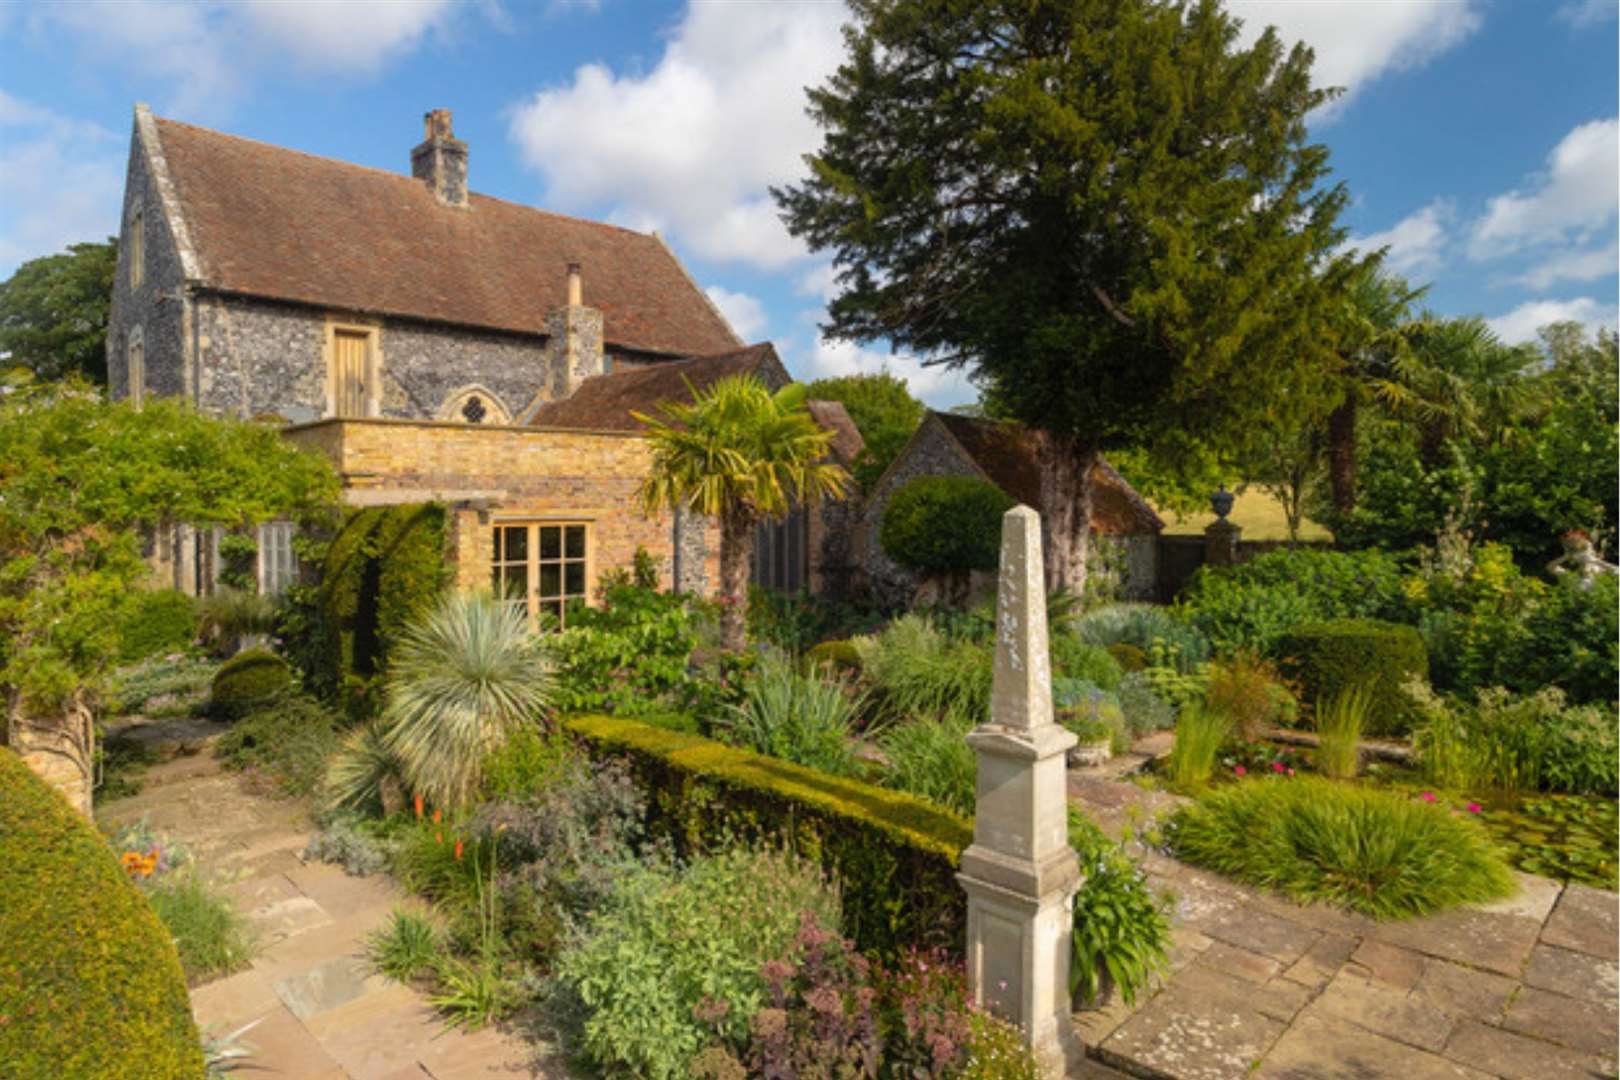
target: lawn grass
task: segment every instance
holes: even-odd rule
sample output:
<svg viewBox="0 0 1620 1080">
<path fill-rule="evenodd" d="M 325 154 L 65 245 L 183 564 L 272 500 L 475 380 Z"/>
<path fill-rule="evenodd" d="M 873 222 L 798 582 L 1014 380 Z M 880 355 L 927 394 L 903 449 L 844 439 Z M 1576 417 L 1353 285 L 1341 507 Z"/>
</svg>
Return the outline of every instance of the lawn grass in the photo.
<svg viewBox="0 0 1620 1080">
<path fill-rule="evenodd" d="M 1235 496 L 1233 508 L 1227 519 L 1242 529 L 1242 539 L 1257 541 L 1285 541 L 1289 539 L 1285 516 L 1279 501 L 1257 487 L 1252 487 Z M 1213 512 L 1206 511 L 1181 517 L 1172 511 L 1158 510 L 1165 522 L 1164 535 L 1202 535 L 1205 529 L 1215 518 Z M 1307 517 L 1301 523 L 1301 540 L 1332 542 L 1333 536 L 1327 528 Z"/>
</svg>

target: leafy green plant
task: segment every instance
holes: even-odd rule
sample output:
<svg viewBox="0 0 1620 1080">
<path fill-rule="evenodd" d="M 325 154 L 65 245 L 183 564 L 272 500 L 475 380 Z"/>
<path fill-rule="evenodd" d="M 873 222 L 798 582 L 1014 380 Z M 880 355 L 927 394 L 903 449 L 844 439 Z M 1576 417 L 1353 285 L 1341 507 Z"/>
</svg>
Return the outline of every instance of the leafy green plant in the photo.
<svg viewBox="0 0 1620 1080">
<path fill-rule="evenodd" d="M 333 814 L 328 817 L 320 831 L 311 837 L 300 857 L 306 861 L 318 861 L 341 866 L 349 875 L 362 877 L 386 872 L 391 868 L 395 851 L 398 846 L 397 838 L 389 833 L 388 823 L 349 814 Z"/>
<path fill-rule="evenodd" d="M 1121 679 L 1117 694 L 1129 732 L 1134 738 L 1173 727 L 1176 716 L 1175 708 L 1155 691 L 1152 684 L 1144 672 L 1130 672 Z"/>
<path fill-rule="evenodd" d="M 1066 678 L 1087 681 L 1106 691 L 1115 691 L 1124 673 L 1120 665 L 1107 648 L 1085 643 L 1073 634 L 1059 632 L 1050 639 L 1053 678 Z"/>
<path fill-rule="evenodd" d="M 1069 988 L 1077 1006 L 1099 1004 L 1111 985 L 1128 1007 L 1166 969 L 1171 930 L 1162 904 L 1153 896 L 1143 870 L 1119 842 L 1112 841 L 1077 808 L 1069 806 L 1067 833 L 1080 861 L 1083 881 L 1074 901 L 1073 950 Z"/>
<path fill-rule="evenodd" d="M 226 589 L 242 592 L 250 592 L 256 589 L 258 545 L 254 537 L 243 531 L 230 531 L 220 537 L 217 547 L 218 559 L 218 580 Z"/>
<path fill-rule="evenodd" d="M 971 570 L 995 570 L 999 553 L 1003 515 L 1014 506 L 1014 500 L 994 484 L 975 476 L 927 476 L 909 481 L 892 494 L 884 510 L 878 538 L 885 553 L 902 566 L 926 574 L 964 575 Z"/>
<path fill-rule="evenodd" d="M 203 658 L 185 656 L 172 660 L 162 657 L 153 657 L 115 672 L 109 683 L 105 708 L 105 715 L 185 715 L 193 712 L 206 700 L 213 678 L 219 667 L 219 663 Z"/>
<path fill-rule="evenodd" d="M 1286 721 L 1294 704 L 1291 696 L 1279 682 L 1276 670 L 1268 661 L 1247 650 L 1237 650 L 1211 665 L 1204 693 L 1204 706 L 1230 718 L 1238 734 L 1247 739 L 1258 738 L 1264 728 Z"/>
<path fill-rule="evenodd" d="M 234 972 L 246 966 L 257 952 L 259 945 L 254 927 L 231 903 L 193 869 L 155 878 L 143 889 L 154 911 L 173 937 L 188 980 L 194 985 Z"/>
<path fill-rule="evenodd" d="M 198 634 L 197 602 L 177 589 L 136 590 L 131 596 L 120 619 L 119 630 L 120 645 L 119 660 L 127 665 L 147 658 L 185 650 L 193 644 Z"/>
<path fill-rule="evenodd" d="M 988 646 L 945 637 L 926 617 L 908 614 L 893 622 L 874 638 L 856 639 L 865 679 L 873 688 L 876 706 L 881 716 L 896 721 L 908 718 L 940 718 L 958 726 L 971 727 L 988 716 L 993 673 L 993 654 Z"/>
<path fill-rule="evenodd" d="M 1616 836 L 1620 829 L 1620 809 L 1613 798 L 1584 796 L 1542 795 L 1522 799 L 1505 806 L 1482 808 L 1478 817 L 1517 869 L 1557 880 L 1573 881 L 1613 892 L 1616 888 L 1620 859 L 1616 849 Z"/>
<path fill-rule="evenodd" d="M 977 760 L 965 737 L 967 730 L 945 721 L 922 719 L 896 725 L 880 736 L 879 744 L 888 763 L 883 775 L 884 785 L 927 799 L 966 817 L 972 816 L 976 800 Z"/>
<path fill-rule="evenodd" d="M 1231 734 L 1233 722 L 1227 714 L 1207 707 L 1195 705 L 1181 709 L 1175 727 L 1175 738 L 1167 764 L 1167 775 L 1173 784 L 1185 786 L 1201 784 L 1209 780 L 1222 745 Z"/>
<path fill-rule="evenodd" d="M 1279 665 L 1287 678 L 1297 681 L 1303 696 L 1314 705 L 1349 689 L 1360 688 L 1368 695 L 1367 732 L 1372 735 L 1405 734 L 1414 720 L 1410 703 L 1400 687 L 1412 676 L 1427 677 L 1429 658 L 1419 633 L 1410 626 L 1360 619 L 1340 619 L 1297 625 L 1280 638 L 1277 647 L 1283 658 Z"/>
<path fill-rule="evenodd" d="M 444 947 L 444 939 L 431 918 L 400 908 L 394 908 L 386 925 L 370 934 L 366 940 L 366 959 L 374 969 L 398 983 L 407 983 L 433 971 Z"/>
<path fill-rule="evenodd" d="M 277 627 L 278 613 L 274 600 L 250 590 L 224 587 L 197 602 L 198 629 L 202 636 L 213 643 L 211 649 L 217 653 L 228 653 L 238 639 L 244 636 L 272 634 Z"/>
<path fill-rule="evenodd" d="M 483 796 L 490 801 L 515 800 L 542 795 L 582 761 L 581 754 L 570 740 L 560 732 L 546 729 L 536 725 L 525 725 L 514 730 L 502 744 L 490 754 L 483 767 Z"/>
<path fill-rule="evenodd" d="M 779 758 L 834 775 L 849 776 L 858 772 L 853 737 L 861 705 L 860 697 L 843 681 L 800 671 L 797 664 L 779 652 L 768 651 L 745 682 L 743 702 L 726 710 L 714 723 L 729 741 L 766 755 Z"/>
<path fill-rule="evenodd" d="M 1215 789 L 1173 816 L 1166 833 L 1176 857 L 1254 885 L 1273 889 L 1303 903 L 1328 902 L 1381 919 L 1422 915 L 1460 904 L 1496 900 L 1512 894 L 1517 884 L 1500 854 L 1480 825 L 1422 800 L 1389 791 L 1346 785 L 1312 777 L 1289 780 L 1253 780 Z"/>
<path fill-rule="evenodd" d="M 550 668 L 529 631 L 526 614 L 516 606 L 496 601 L 488 593 L 452 592 L 443 596 L 435 608 L 405 630 L 392 650 L 388 686 L 386 744 L 399 761 L 410 788 L 438 806 L 462 806 L 478 792 L 485 760 L 517 727 L 535 722 L 549 701 L 553 684 Z"/>
<path fill-rule="evenodd" d="M 1353 779 L 1359 770 L 1360 759 L 1359 742 L 1371 700 L 1369 695 L 1360 689 L 1351 689 L 1339 693 L 1316 709 L 1315 718 L 1318 746 L 1314 761 L 1317 769 L 1325 776 L 1335 779 Z"/>
<path fill-rule="evenodd" d="M 244 1042 L 243 1036 L 261 1023 L 263 1018 L 252 1021 L 231 1031 L 217 1035 L 208 1030 L 202 1032 L 203 1053 L 207 1080 L 227 1080 L 229 1074 L 237 1069 L 238 1064 L 253 1056 L 254 1050 L 250 1043 Z"/>
<path fill-rule="evenodd" d="M 570 612 L 568 629 L 545 642 L 556 670 L 555 707 L 567 711 L 603 711 L 618 715 L 635 715 L 666 708 L 687 679 L 690 659 L 712 617 L 707 605 L 695 598 L 632 584 L 611 584 L 602 590 L 599 604 Z"/>
<path fill-rule="evenodd" d="M 764 965 L 783 954 L 807 914 L 819 927 L 837 932 L 838 897 L 814 866 L 779 851 L 736 849 L 698 858 L 679 871 L 651 864 L 623 878 L 607 905 L 557 961 L 557 979 L 588 1011 L 578 1032 L 582 1051 L 593 1064 L 656 1078 L 686 1077 L 689 1063 L 716 1036 L 735 1045 L 746 1036 L 748 1021 L 765 1003 Z M 710 1021 L 698 1020 L 697 1009 L 714 1002 L 706 1011 Z"/>
<path fill-rule="evenodd" d="M 1105 606 L 1084 613 L 1073 620 L 1073 632 L 1082 642 L 1105 648 L 1121 645 L 1130 645 L 1141 651 L 1145 658 L 1151 658 L 1156 651 L 1162 664 L 1184 674 L 1192 672 L 1210 659 L 1210 643 L 1197 628 L 1182 620 L 1173 609 L 1147 604 L 1124 603 Z"/>
<path fill-rule="evenodd" d="M 339 745 L 335 716 L 321 704 L 304 695 L 286 694 L 246 714 L 215 742 L 215 752 L 227 768 L 257 774 L 279 793 L 292 796 L 307 796 L 317 791 L 325 775 L 328 761 Z"/>
<path fill-rule="evenodd" d="M 806 913 L 791 944 L 781 956 L 763 965 L 760 974 L 765 984 L 764 1007 L 751 1018 L 746 1059 L 749 1075 L 790 1077 L 820 1075 L 856 1078 L 877 1077 L 884 1045 L 873 1008 L 873 992 L 868 984 L 869 964 L 840 934 L 818 925 L 815 916 Z"/>
<path fill-rule="evenodd" d="M 1117 696 L 1091 683 L 1076 679 L 1054 678 L 1052 682 L 1053 700 L 1058 722 L 1081 738 L 1082 744 L 1107 738 L 1114 753 L 1120 753 L 1129 748 L 1130 735 L 1122 705 Z"/>
<path fill-rule="evenodd" d="M 517 988 L 504 969 L 499 932 L 501 924 L 500 891 L 497 885 L 497 855 L 495 844 L 481 845 L 487 852 L 487 876 L 485 872 L 486 854 L 475 850 L 470 860 L 475 893 L 477 937 L 470 957 L 442 955 L 434 970 L 441 987 L 429 1000 L 446 1015 L 448 1027 L 475 1030 L 507 1014 L 518 1002 Z M 455 859 L 461 860 L 461 847 L 457 845 Z"/>
</svg>

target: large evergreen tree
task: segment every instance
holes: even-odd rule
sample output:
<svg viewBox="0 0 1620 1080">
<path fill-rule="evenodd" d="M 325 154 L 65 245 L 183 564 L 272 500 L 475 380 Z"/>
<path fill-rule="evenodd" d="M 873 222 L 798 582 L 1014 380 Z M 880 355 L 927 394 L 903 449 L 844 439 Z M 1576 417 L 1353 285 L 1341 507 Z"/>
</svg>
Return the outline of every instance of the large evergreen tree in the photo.
<svg viewBox="0 0 1620 1080">
<path fill-rule="evenodd" d="M 853 0 L 847 59 L 826 85 L 810 90 L 810 111 L 825 133 L 805 180 L 774 192 L 791 231 L 835 258 L 841 290 L 830 306 L 829 334 L 857 340 L 888 339 L 934 363 L 969 366 L 1001 409 L 1048 433 L 1044 474 L 1049 577 L 1053 585 L 1078 591 L 1083 579 L 1091 496 L 1086 479 L 1097 453 L 1117 446 L 1150 448 L 1166 461 L 1197 447 L 1237 448 L 1261 422 L 1320 412 L 1323 397 L 1334 397 L 1335 335 L 1354 258 L 1331 254 L 1344 236 L 1335 223 L 1347 195 L 1326 183 L 1327 150 L 1306 142 L 1305 115 L 1333 93 L 1311 86 L 1309 49 L 1285 50 L 1271 30 L 1247 49 L 1236 46 L 1239 25 L 1213 0 L 1190 4 L 1146 0 Z"/>
</svg>

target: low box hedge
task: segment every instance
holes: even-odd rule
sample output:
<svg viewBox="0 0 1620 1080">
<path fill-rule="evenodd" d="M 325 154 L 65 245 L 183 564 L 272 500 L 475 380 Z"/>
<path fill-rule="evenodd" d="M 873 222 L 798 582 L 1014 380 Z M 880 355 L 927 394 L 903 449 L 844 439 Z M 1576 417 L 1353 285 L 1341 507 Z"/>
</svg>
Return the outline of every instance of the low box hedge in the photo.
<svg viewBox="0 0 1620 1080">
<path fill-rule="evenodd" d="M 182 1080 L 204 1076 L 204 1061 L 178 956 L 170 935 L 95 829 L 9 750 L 0 747 L 0 1074 L 8 1080 L 54 1080 L 67 1077 L 130 1080 Z"/>
<path fill-rule="evenodd" d="M 655 837 L 667 838 L 683 853 L 741 840 L 776 840 L 817 861 L 841 881 L 845 932 L 863 952 L 890 957 L 910 946 L 941 947 L 960 957 L 964 946 L 966 898 L 955 877 L 960 854 L 972 841 L 972 823 L 914 796 L 822 773 L 694 735 L 624 719 L 599 716 L 565 718 L 563 727 L 586 745 L 593 756 L 627 758 L 634 776 L 650 792 L 650 830 Z"/>
<path fill-rule="evenodd" d="M 1300 624 L 1281 637 L 1278 648 L 1283 673 L 1298 681 L 1306 699 L 1318 705 L 1359 686 L 1371 695 L 1364 733 L 1371 735 L 1399 735 L 1411 730 L 1416 708 L 1400 688 L 1412 676 L 1429 677 L 1428 655 L 1422 637 L 1414 627 L 1372 620 L 1348 618 Z"/>
</svg>

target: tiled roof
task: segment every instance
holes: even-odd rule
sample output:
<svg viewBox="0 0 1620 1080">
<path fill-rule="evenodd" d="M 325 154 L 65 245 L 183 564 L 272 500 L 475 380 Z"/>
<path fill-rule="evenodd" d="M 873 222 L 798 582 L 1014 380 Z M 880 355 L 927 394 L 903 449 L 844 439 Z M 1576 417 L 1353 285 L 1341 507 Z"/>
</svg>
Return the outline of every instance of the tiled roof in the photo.
<svg viewBox="0 0 1620 1080">
<path fill-rule="evenodd" d="M 831 453 L 835 461 L 848 468 L 864 447 L 864 440 L 842 402 L 833 401 L 808 400 L 806 407 L 817 424 L 824 429 L 832 431 Z"/>
<path fill-rule="evenodd" d="M 532 426 L 600 430 L 639 430 L 642 425 L 630 414 L 634 411 L 657 417 L 659 402 L 691 400 L 692 391 L 703 390 L 723 376 L 748 373 L 758 374 L 770 387 L 777 388 L 791 381 L 769 342 L 722 353 L 669 362 L 632 366 L 584 380 L 571 396 L 541 405 L 528 421 Z"/>
<path fill-rule="evenodd" d="M 228 292 L 349 310 L 544 335 L 546 314 L 566 302 L 566 265 L 581 263 L 585 304 L 603 311 L 606 342 L 629 350 L 695 356 L 734 348 L 741 344 L 659 237 L 473 194 L 466 209 L 439 204 L 425 183 L 412 177 L 315 156 L 160 118 L 156 126 L 205 285 Z"/>
<path fill-rule="evenodd" d="M 1019 424 L 936 412 L 929 415 L 941 424 L 994 483 L 1014 499 L 1044 513 L 1040 481 L 1040 468 L 1034 434 Z M 1092 473 L 1093 489 L 1092 527 L 1101 533 L 1130 534 L 1161 531 L 1164 522 L 1112 466 L 1100 458 Z"/>
</svg>

